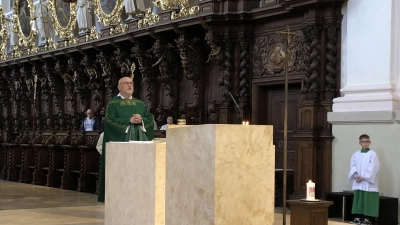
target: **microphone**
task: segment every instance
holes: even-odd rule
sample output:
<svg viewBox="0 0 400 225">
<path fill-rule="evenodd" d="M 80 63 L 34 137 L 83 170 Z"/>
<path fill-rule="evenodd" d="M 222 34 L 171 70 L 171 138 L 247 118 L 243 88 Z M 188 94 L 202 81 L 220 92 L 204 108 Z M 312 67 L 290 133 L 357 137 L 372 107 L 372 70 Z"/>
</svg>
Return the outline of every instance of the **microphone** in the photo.
<svg viewBox="0 0 400 225">
<path fill-rule="evenodd" d="M 237 103 L 232 95 L 230 91 L 228 92 L 230 96 L 234 103 L 234 107 L 238 115 L 238 117 L 241 121 L 242 120 L 242 116 L 240 112 L 240 109 Z"/>
</svg>

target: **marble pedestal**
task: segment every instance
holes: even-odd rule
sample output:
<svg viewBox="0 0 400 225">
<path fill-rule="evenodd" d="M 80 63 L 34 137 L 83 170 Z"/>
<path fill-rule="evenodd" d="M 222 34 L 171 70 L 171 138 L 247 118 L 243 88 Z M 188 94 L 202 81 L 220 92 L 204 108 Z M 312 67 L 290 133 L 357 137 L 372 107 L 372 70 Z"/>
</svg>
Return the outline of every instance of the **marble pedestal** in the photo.
<svg viewBox="0 0 400 225">
<path fill-rule="evenodd" d="M 117 142 L 109 142 L 107 144 L 105 198 L 105 225 L 130 225 L 134 224 L 147 225 L 165 225 L 165 171 L 166 143 L 136 142 L 125 143 Z"/>
<path fill-rule="evenodd" d="M 275 150 L 273 144 L 273 131 L 272 126 L 251 125 L 217 125 L 210 124 L 194 126 L 181 126 L 167 129 L 166 194 L 166 225 L 273 225 L 274 217 L 274 190 Z"/>
</svg>

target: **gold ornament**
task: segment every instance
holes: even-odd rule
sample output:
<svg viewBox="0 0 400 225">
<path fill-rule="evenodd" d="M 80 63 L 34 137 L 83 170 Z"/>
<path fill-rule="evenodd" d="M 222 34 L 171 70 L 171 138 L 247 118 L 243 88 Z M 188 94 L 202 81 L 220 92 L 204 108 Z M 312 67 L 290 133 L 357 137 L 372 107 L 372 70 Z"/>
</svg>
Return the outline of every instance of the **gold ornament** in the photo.
<svg viewBox="0 0 400 225">
<path fill-rule="evenodd" d="M 65 46 L 67 46 L 73 43 L 74 33 L 75 28 L 77 23 L 76 22 L 76 16 L 77 6 L 76 2 L 72 2 L 68 4 L 70 8 L 70 14 L 68 24 L 64 27 L 59 21 L 57 15 L 57 9 L 56 0 L 49 0 L 49 9 L 54 13 L 51 13 L 51 17 L 53 25 L 55 32 L 60 38 L 61 39 L 67 39 L 67 41 L 65 41 Z"/>
<path fill-rule="evenodd" d="M 34 99 L 35 101 L 36 97 L 37 83 L 38 77 L 36 73 L 34 76 Z"/>
<path fill-rule="evenodd" d="M 35 12 L 33 2 L 33 0 L 28 0 L 20 1 L 22 0 L 18 0 L 14 3 L 13 7 L 14 13 L 13 18 L 15 15 L 17 22 L 17 26 L 19 30 L 19 40 L 20 46 L 25 46 L 29 48 L 27 49 L 31 48 L 36 45 L 36 39 L 37 31 L 33 29 L 32 30 L 32 25 L 35 21 L 34 22 L 35 16 L 34 18 Z M 26 7 L 29 12 L 30 15 L 26 15 L 24 19 L 23 16 L 19 15 L 18 13 L 23 10 L 27 9 L 21 9 L 22 7 Z M 20 6 L 19 3 L 21 2 L 25 2 L 28 4 Z M 27 35 L 24 34 L 24 31 L 28 31 L 29 29 L 29 34 Z M 29 24 L 27 20 L 27 19 L 29 19 L 26 17 L 30 17 L 30 19 Z M 26 10 L 24 13 L 28 13 Z M 22 22 L 23 26 L 20 26 Z"/>
<path fill-rule="evenodd" d="M 15 45 L 12 53 L 11 56 L 13 58 L 17 58 L 22 56 L 22 51 L 20 50 L 18 44 L 16 47 Z"/>
<path fill-rule="evenodd" d="M 151 8 L 147 8 L 145 11 L 144 18 L 138 21 L 138 28 L 141 28 L 150 26 L 155 24 L 159 22 L 159 16 L 152 13 L 152 9 Z"/>
<path fill-rule="evenodd" d="M 1 60 L 5 60 L 7 55 L 5 52 L 6 48 L 7 38 L 7 29 L 5 19 L 4 11 L 2 7 L 0 5 L 0 27 L 1 25 L 0 34 L 0 51 L 0 56 Z"/>
<path fill-rule="evenodd" d="M 90 34 L 87 34 L 86 37 L 86 41 L 94 40 L 97 39 L 101 38 L 101 32 L 97 32 L 96 28 L 94 25 L 91 29 Z"/>
<path fill-rule="evenodd" d="M 163 9 L 164 10 L 174 10 L 179 9 L 180 0 L 157 0 L 155 2 L 154 0 L 154 5 L 155 5 L 159 8 Z"/>
<path fill-rule="evenodd" d="M 126 24 L 120 24 L 122 23 L 118 24 L 117 26 L 113 27 L 110 28 L 110 35 L 112 35 L 126 32 L 128 29 L 128 25 Z"/>
<path fill-rule="evenodd" d="M 100 2 L 100 0 L 94 0 L 94 9 L 95 13 L 99 20 L 99 23 L 103 25 L 104 26 L 115 26 L 121 24 L 121 20 L 122 8 L 124 7 L 123 0 L 118 0 L 116 1 L 116 5 L 110 14 L 107 14 L 102 8 Z"/>
<path fill-rule="evenodd" d="M 199 6 L 195 6 L 191 7 L 189 5 L 189 1 L 187 0 L 157 0 L 153 3 L 158 7 L 164 10 L 174 10 L 171 14 L 171 20 L 179 19 L 187 17 L 191 15 L 195 15 L 199 14 L 200 10 Z"/>
<path fill-rule="evenodd" d="M 133 62 L 130 69 L 131 69 L 131 78 L 133 81 L 134 77 L 134 72 L 136 68 L 136 66 L 134 62 Z"/>
<path fill-rule="evenodd" d="M 58 48 L 58 43 L 53 43 L 55 42 L 51 39 L 53 38 L 49 38 L 47 42 L 45 47 L 45 51 L 57 49 L 55 48 Z"/>
</svg>

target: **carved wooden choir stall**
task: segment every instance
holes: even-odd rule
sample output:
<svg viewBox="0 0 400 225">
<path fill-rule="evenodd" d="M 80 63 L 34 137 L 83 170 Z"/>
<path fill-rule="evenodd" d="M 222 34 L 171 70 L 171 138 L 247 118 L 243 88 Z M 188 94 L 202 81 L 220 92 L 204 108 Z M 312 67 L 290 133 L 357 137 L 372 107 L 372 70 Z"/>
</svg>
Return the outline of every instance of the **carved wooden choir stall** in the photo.
<svg viewBox="0 0 400 225">
<path fill-rule="evenodd" d="M 319 184 L 316 188 L 316 196 L 320 198 L 332 189 L 331 179 L 332 167 L 332 132 L 325 115 L 332 109 L 332 99 L 338 95 L 339 77 L 341 9 L 344 0 L 166 0 L 119 0 L 113 1 L 93 0 L 90 8 L 81 1 L 67 3 L 54 0 L 41 1 L 35 5 L 32 0 L 16 0 L 13 8 L 7 11 L 0 8 L 0 49 L 0 129 L 1 141 L 0 166 L 2 179 L 86 191 L 95 191 L 100 155 L 94 150 L 99 132 L 80 132 L 80 125 L 88 108 L 93 109 L 97 117 L 104 118 L 107 101 L 118 93 L 117 86 L 118 79 L 124 76 L 131 76 L 134 80 L 134 96 L 144 101 L 160 126 L 165 124 L 167 116 L 186 119 L 187 124 L 227 123 L 240 124 L 244 120 L 254 124 L 267 124 L 274 126 L 275 163 L 278 170 L 283 168 L 283 123 L 285 62 L 288 62 L 289 87 L 288 146 L 288 168 L 293 172 L 290 198 L 300 198 L 304 196 L 306 182 L 311 179 Z M 295 33 L 286 45 L 286 36 L 277 32 L 288 27 Z M 231 94 L 237 103 L 242 118 L 238 117 Z M 51 20 L 43 20 L 49 11 L 60 12 L 64 14 L 51 13 Z M 49 24 L 55 32 L 45 31 Z"/>
</svg>

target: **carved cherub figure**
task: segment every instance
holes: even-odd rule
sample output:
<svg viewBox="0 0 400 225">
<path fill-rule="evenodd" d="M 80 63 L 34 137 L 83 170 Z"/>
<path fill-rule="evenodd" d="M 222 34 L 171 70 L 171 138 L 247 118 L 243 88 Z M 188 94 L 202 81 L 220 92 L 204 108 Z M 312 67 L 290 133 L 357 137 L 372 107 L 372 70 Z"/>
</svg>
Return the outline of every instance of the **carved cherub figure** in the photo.
<svg viewBox="0 0 400 225">
<path fill-rule="evenodd" d="M 221 47 L 217 45 L 217 44 L 215 41 L 213 36 L 209 34 L 207 35 L 206 36 L 206 40 L 211 49 L 211 51 L 208 56 L 208 60 L 206 62 L 207 64 L 210 60 L 219 63 L 217 62 L 222 62 L 223 58 L 222 60 L 221 51 Z"/>
<path fill-rule="evenodd" d="M 75 88 L 75 92 L 79 92 L 80 87 L 81 89 L 80 79 L 77 71 L 75 71 L 72 80 L 74 82 Z"/>
<path fill-rule="evenodd" d="M 31 91 L 31 87 L 32 89 L 34 85 L 33 79 L 31 77 L 27 77 L 25 80 L 26 85 L 27 85 L 28 92 L 30 95 Z"/>
<path fill-rule="evenodd" d="M 114 52 L 115 57 L 118 65 L 121 69 L 121 74 L 124 75 L 129 75 L 131 71 L 130 66 L 131 68 L 132 63 L 131 62 L 124 52 L 121 52 L 120 48 L 117 48 Z"/>
<path fill-rule="evenodd" d="M 97 67 L 93 64 L 89 65 L 87 65 L 84 70 L 85 74 L 86 73 L 90 80 L 89 83 L 93 82 L 92 81 L 92 79 L 97 79 Z"/>
</svg>

